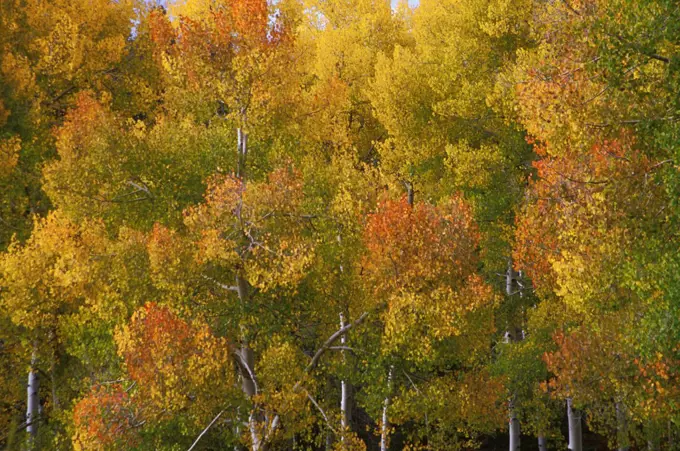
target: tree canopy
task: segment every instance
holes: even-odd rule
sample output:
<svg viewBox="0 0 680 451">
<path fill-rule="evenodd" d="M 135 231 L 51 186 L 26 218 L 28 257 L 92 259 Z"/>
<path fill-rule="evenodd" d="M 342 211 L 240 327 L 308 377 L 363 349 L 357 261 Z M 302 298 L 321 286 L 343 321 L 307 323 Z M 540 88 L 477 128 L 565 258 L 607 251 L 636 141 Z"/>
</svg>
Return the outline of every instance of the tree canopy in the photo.
<svg viewBox="0 0 680 451">
<path fill-rule="evenodd" d="M 63 449 L 90 450 L 367 450 L 560 449 L 583 450 L 583 438 L 610 449 L 676 449 L 680 416 L 680 100 L 680 8 L 671 0 L 423 0 L 416 6 L 371 0 L 52 0 L 0 1 L 0 447 L 10 450 Z"/>
</svg>

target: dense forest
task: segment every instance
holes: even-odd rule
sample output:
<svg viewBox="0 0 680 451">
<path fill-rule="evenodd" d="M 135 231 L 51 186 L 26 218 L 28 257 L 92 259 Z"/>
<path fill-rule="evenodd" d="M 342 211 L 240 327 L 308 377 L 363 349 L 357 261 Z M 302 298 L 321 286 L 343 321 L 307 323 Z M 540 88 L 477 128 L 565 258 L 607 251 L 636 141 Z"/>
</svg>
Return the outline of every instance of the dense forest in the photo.
<svg viewBox="0 0 680 451">
<path fill-rule="evenodd" d="M 388 0 L 182 0 L 159 3 L 142 0 L 0 0 L 0 446 L 10 450 L 369 450 L 570 449 L 667 450 L 680 448 L 680 4 L 675 0 L 421 0 L 418 5 L 391 5 Z"/>
</svg>

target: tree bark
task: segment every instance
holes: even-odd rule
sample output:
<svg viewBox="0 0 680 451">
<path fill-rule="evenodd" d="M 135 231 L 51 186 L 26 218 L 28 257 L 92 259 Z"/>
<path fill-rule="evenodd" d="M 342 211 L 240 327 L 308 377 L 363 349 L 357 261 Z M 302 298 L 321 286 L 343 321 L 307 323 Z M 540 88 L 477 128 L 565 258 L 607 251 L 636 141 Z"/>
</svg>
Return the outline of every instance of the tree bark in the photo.
<svg viewBox="0 0 680 451">
<path fill-rule="evenodd" d="M 248 148 L 248 134 L 243 128 L 239 127 L 237 130 L 237 149 L 238 157 L 237 164 L 237 174 L 238 178 L 245 179 L 245 169 L 247 160 Z M 245 124 L 245 118 L 244 121 Z"/>
<path fill-rule="evenodd" d="M 242 330 L 242 339 L 238 366 L 241 379 L 243 392 L 250 400 L 259 392 L 255 375 L 255 359 L 254 352 L 249 345 L 248 331 Z M 237 130 L 237 177 L 245 183 L 248 148 L 247 117 L 246 107 L 241 108 L 241 123 Z M 249 413 L 248 426 L 251 437 L 252 451 L 265 451 L 268 447 L 266 425 L 260 431 L 260 426 L 265 418 L 254 405 L 254 409 Z M 250 283 L 240 275 L 236 275 L 236 287 L 242 310 L 250 301 Z"/>
<path fill-rule="evenodd" d="M 26 430 L 28 434 L 29 449 L 34 449 L 34 441 L 38 431 L 38 425 L 40 410 L 40 397 L 39 399 L 40 381 L 37 369 L 37 352 L 34 350 L 31 361 L 31 366 L 28 377 L 27 394 Z"/>
<path fill-rule="evenodd" d="M 547 440 L 544 434 L 539 434 L 538 439 L 538 445 L 539 451 L 547 451 L 548 447 L 547 446 Z"/>
<path fill-rule="evenodd" d="M 240 351 L 240 355 L 242 366 L 240 373 L 242 381 L 242 391 L 249 397 L 256 396 L 257 392 L 256 382 L 254 376 L 254 352 L 249 346 L 248 342 L 244 338 Z"/>
<path fill-rule="evenodd" d="M 254 372 L 254 351 L 249 347 L 248 338 L 244 332 L 242 339 L 240 354 L 240 360 L 239 365 L 242 382 L 242 390 L 249 398 L 257 394 L 256 382 Z M 236 278 L 236 286 L 240 302 L 244 307 L 249 301 L 249 296 L 250 288 L 248 282 L 243 278 L 237 275 Z"/>
<path fill-rule="evenodd" d="M 249 345 L 247 334 L 244 331 L 242 339 L 241 347 L 238 353 L 239 361 L 239 373 L 242 383 L 242 390 L 248 399 L 252 399 L 258 392 L 257 382 L 255 375 L 255 359 L 254 352 Z M 257 409 L 253 409 L 249 415 L 248 420 L 248 426 L 251 437 L 251 445 L 253 451 L 264 451 L 267 443 L 263 443 L 264 435 L 260 432 L 259 427 L 261 420 L 261 416 L 257 411 Z M 248 281 L 237 275 L 236 280 L 237 293 L 243 307 L 249 302 L 250 287 Z"/>
<path fill-rule="evenodd" d="M 391 398 L 392 384 L 394 366 L 391 366 L 388 373 L 387 386 L 387 390 L 388 394 L 384 400 L 382 414 L 381 434 L 380 447 L 380 451 L 387 451 L 389 446 L 388 439 L 389 425 L 388 410 Z"/>
<path fill-rule="evenodd" d="M 242 384 L 242 392 L 251 400 L 257 393 L 257 385 L 254 373 L 254 351 L 250 348 L 246 339 L 243 340 L 240 352 L 241 365 L 239 365 Z M 248 421 L 248 425 L 251 437 L 253 451 L 260 451 L 264 449 L 262 445 L 262 435 L 259 430 L 259 426 L 261 418 L 256 409 L 253 409 L 249 415 Z"/>
<path fill-rule="evenodd" d="M 349 424 L 351 412 L 350 387 L 348 382 L 343 379 L 341 381 L 341 400 L 340 404 L 341 416 L 341 440 L 344 449 L 345 443 L 345 434 L 349 429 Z M 343 329 L 346 325 L 344 315 L 340 312 L 340 328 Z M 343 334 L 341 338 L 341 346 L 346 346 L 347 340 L 347 334 Z M 346 351 L 342 350 L 343 363 L 346 363 Z"/>
<path fill-rule="evenodd" d="M 578 410 L 573 408 L 572 398 L 567 398 L 567 409 L 569 432 L 569 442 L 568 449 L 572 451 L 582 451 L 582 437 L 581 414 Z"/>
<path fill-rule="evenodd" d="M 511 404 L 510 408 L 509 423 L 509 451 L 520 451 L 520 425 L 519 421 L 516 416 L 513 406 Z"/>
<path fill-rule="evenodd" d="M 506 294 L 508 297 L 512 296 L 513 292 L 513 283 L 515 272 L 513 268 L 512 260 L 510 258 L 508 261 L 508 268 L 506 272 Z"/>
<path fill-rule="evenodd" d="M 515 399 L 514 393 L 511 398 L 512 400 L 509 406 L 509 451 L 520 451 L 520 439 L 521 435 L 520 428 L 520 423 L 514 407 Z M 512 260 L 508 259 L 508 268 L 506 272 L 506 294 L 508 298 L 513 295 L 514 282 L 515 278 L 515 272 L 513 269 Z M 508 343 L 518 341 L 517 327 L 514 325 L 509 325 L 506 334 L 505 341 Z"/>
</svg>

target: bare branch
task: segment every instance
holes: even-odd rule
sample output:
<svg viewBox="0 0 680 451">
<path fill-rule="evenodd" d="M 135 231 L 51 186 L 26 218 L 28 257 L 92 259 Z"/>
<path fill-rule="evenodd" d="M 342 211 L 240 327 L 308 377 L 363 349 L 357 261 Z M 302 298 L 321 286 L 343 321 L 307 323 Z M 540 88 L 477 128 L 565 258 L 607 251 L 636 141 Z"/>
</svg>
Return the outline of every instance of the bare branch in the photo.
<svg viewBox="0 0 680 451">
<path fill-rule="evenodd" d="M 421 392 L 412 379 L 405 370 L 402 370 L 403 373 L 407 378 L 411 384 L 412 386 L 418 394 L 422 394 Z"/>
<path fill-rule="evenodd" d="M 144 184 L 140 184 L 135 182 L 129 179 L 126 183 L 135 188 L 139 191 L 143 192 L 147 194 L 149 198 L 152 198 L 153 196 L 148 187 Z"/>
<path fill-rule="evenodd" d="M 209 429 L 220 417 L 224 412 L 224 410 L 223 410 L 218 413 L 208 425 L 199 435 L 188 450 L 188 451 L 192 451 L 203 436 Z"/>
<path fill-rule="evenodd" d="M 330 348 L 335 341 L 345 334 L 351 329 L 356 326 L 360 324 L 365 320 L 368 315 L 368 312 L 364 312 L 358 319 L 342 328 L 337 331 L 329 337 L 322 347 L 318 349 L 308 366 L 306 367 L 305 372 L 308 373 L 315 368 L 318 364 L 319 360 L 326 350 Z"/>
<path fill-rule="evenodd" d="M 264 442 L 266 443 L 270 440 L 272 436 L 276 431 L 280 423 L 280 415 L 276 414 L 270 425 L 269 430 L 265 436 Z"/>
<path fill-rule="evenodd" d="M 224 284 L 218 281 L 217 280 L 206 275 L 203 275 L 203 278 L 210 281 L 214 283 L 219 287 L 225 290 L 230 291 L 234 291 L 238 292 L 238 287 Z"/>
<path fill-rule="evenodd" d="M 668 159 L 666 160 L 664 160 L 653 165 L 649 168 L 649 171 L 655 170 L 657 168 L 665 164 L 672 163 L 674 163 L 674 160 Z"/>
<path fill-rule="evenodd" d="M 326 414 L 320 406 L 310 394 L 306 389 L 305 392 L 308 398 L 321 414 L 323 417 L 328 427 L 333 433 L 337 434 L 337 432 L 333 427 Z"/>
</svg>

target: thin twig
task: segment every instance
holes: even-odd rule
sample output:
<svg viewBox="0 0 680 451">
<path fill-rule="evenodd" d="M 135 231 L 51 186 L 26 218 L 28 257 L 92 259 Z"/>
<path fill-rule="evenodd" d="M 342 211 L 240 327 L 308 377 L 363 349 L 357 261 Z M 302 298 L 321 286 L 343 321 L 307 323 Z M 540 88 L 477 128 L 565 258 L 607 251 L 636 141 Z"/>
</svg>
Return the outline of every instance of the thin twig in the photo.
<svg viewBox="0 0 680 451">
<path fill-rule="evenodd" d="M 305 392 L 308 398 L 321 414 L 323 417 L 328 427 L 331 431 L 337 435 L 337 432 L 333 427 L 326 414 L 320 406 L 310 394 L 306 389 Z"/>
<path fill-rule="evenodd" d="M 192 451 L 199 441 L 203 436 L 209 429 L 220 417 L 224 412 L 224 410 L 222 410 L 216 415 L 210 423 L 199 435 L 188 450 L 188 451 Z"/>
<path fill-rule="evenodd" d="M 338 339 L 352 328 L 360 324 L 365 320 L 368 315 L 368 312 L 364 312 L 358 319 L 351 323 L 340 329 L 330 336 L 326 342 L 316 352 L 308 366 L 306 367 L 305 372 L 308 373 L 315 368 L 319 360 L 325 351 Z"/>
</svg>

